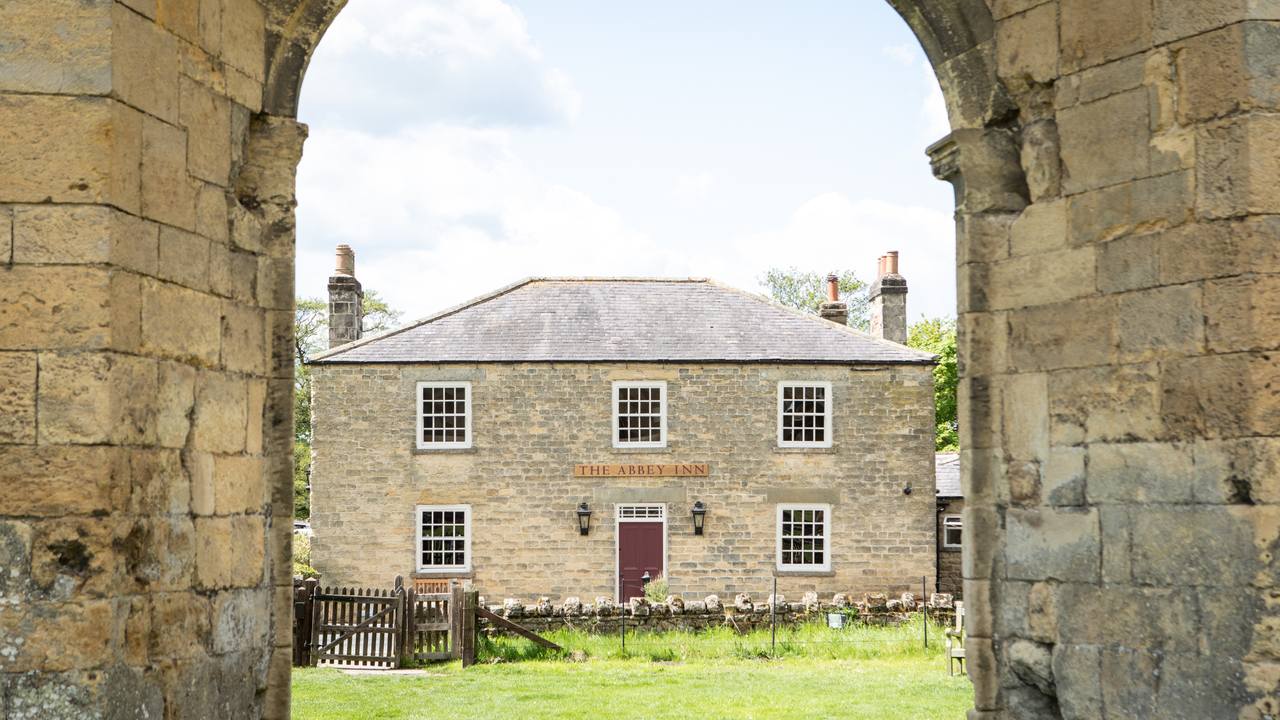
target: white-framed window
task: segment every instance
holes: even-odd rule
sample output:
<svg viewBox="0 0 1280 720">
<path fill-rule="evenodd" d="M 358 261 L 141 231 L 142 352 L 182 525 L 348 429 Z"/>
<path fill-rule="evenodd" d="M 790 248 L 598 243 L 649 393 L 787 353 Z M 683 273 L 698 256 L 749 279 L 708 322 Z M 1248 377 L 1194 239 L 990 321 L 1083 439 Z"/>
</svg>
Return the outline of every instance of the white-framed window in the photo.
<svg viewBox="0 0 1280 720">
<path fill-rule="evenodd" d="M 945 515 L 942 519 L 942 544 L 943 548 L 952 549 L 960 549 L 962 546 L 962 533 L 963 527 L 962 516 L 958 515 Z"/>
<path fill-rule="evenodd" d="M 443 506 L 416 506 L 417 565 L 419 571 L 469 571 L 471 567 L 471 505 L 447 505 Z"/>
<path fill-rule="evenodd" d="M 778 383 L 778 446 L 783 447 L 832 447 L 832 387 L 830 382 L 796 382 L 784 381 Z"/>
<path fill-rule="evenodd" d="M 641 504 L 639 505 L 617 505 L 617 519 L 623 521 L 648 521 L 665 520 L 665 504 Z"/>
<path fill-rule="evenodd" d="M 829 571 L 830 567 L 831 514 L 829 504 L 779 504 L 777 508 L 777 569 L 782 570 L 796 570 Z"/>
<path fill-rule="evenodd" d="M 614 381 L 612 389 L 613 447 L 623 448 L 632 447 L 666 447 L 666 408 L 667 386 L 665 381 Z"/>
<path fill-rule="evenodd" d="M 417 445 L 418 449 L 447 448 L 468 448 L 472 447 L 471 383 L 464 381 L 448 382 L 418 382 L 416 391 L 417 399 L 416 415 Z"/>
</svg>

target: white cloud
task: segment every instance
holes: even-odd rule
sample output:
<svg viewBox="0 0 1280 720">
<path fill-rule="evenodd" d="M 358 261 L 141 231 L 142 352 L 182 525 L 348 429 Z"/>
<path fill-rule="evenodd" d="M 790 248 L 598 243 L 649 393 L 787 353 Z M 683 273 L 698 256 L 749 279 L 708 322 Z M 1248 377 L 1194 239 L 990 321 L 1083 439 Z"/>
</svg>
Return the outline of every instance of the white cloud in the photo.
<svg viewBox="0 0 1280 720">
<path fill-rule="evenodd" d="M 371 46 L 383 54 L 391 56 L 404 55 L 427 58 L 441 57 L 450 70 L 462 70 L 468 63 L 490 61 L 511 54 L 535 61 L 542 58 L 527 32 L 524 18 L 518 10 L 497 0 L 432 0 L 407 6 L 399 3 L 385 3 L 403 11 L 371 38 Z"/>
<path fill-rule="evenodd" d="M 745 289 L 758 288 L 755 278 L 769 268 L 788 268 L 793 266 L 805 271 L 821 273 L 853 269 L 861 280 L 869 282 L 875 279 L 877 258 L 888 251 L 899 250 L 901 272 L 909 282 L 908 313 L 913 321 L 922 313 L 931 316 L 955 314 L 954 225 L 950 215 L 927 208 L 897 205 L 876 199 L 864 199 L 855 203 L 837 193 L 831 192 L 815 197 L 796 210 L 788 224 L 779 230 L 752 235 L 735 241 L 736 267 L 725 269 L 724 279 Z"/>
<path fill-rule="evenodd" d="M 910 44 L 903 44 L 903 45 L 884 47 L 883 51 L 885 55 L 905 65 L 910 65 L 915 61 L 916 55 L 914 46 Z"/>
<path fill-rule="evenodd" d="M 342 129 L 318 129 L 311 138 L 299 174 L 299 235 L 307 241 L 298 256 L 299 295 L 321 295 L 332 268 L 332 248 L 339 243 L 351 244 L 357 255 L 357 277 L 412 317 L 426 315 L 528 275 L 688 275 L 688 261 L 682 253 L 660 247 L 647 236 L 628 226 L 619 214 L 579 192 L 535 177 L 510 151 L 508 132 L 436 125 L 386 137 Z"/>
<path fill-rule="evenodd" d="M 531 126 L 572 122 L 578 117 L 583 99 L 565 73 L 547 65 L 528 33 L 525 20 L 518 10 L 497 0 L 366 0 L 348 5 L 331 26 L 312 60 L 307 74 L 324 77 L 324 83 L 303 85 L 299 118 L 316 124 L 341 125 L 391 134 L 408 125 L 427 124 L 443 120 L 483 127 Z"/>
<path fill-rule="evenodd" d="M 298 295 L 323 297 L 336 243 L 350 243 L 357 253 L 357 277 L 414 319 L 529 275 L 708 276 L 747 290 L 757 289 L 756 277 L 769 268 L 795 266 L 817 272 L 851 268 L 870 281 L 877 256 L 889 249 L 901 250 L 903 271 L 911 283 L 910 312 L 954 313 L 953 230 L 949 214 L 870 199 L 854 203 L 835 193 L 819 195 L 800 207 L 784 227 L 739 238 L 709 237 L 703 252 L 684 246 L 663 247 L 590 195 L 541 178 L 512 151 L 525 128 L 573 122 L 583 101 L 568 76 L 545 60 L 519 11 L 497 0 L 360 0 L 347 6 L 322 43 L 308 74 L 325 82 L 304 87 L 301 118 L 313 125 L 299 173 Z M 724 193 L 711 171 L 677 176 L 670 194 L 694 204 Z M 948 131 L 940 90 L 926 63 L 923 78 L 930 86 L 919 117 L 933 141 Z M 919 57 L 909 44 L 884 50 L 894 61 Z M 711 212 L 707 202 L 690 209 Z"/>
<path fill-rule="evenodd" d="M 357 253 L 357 276 L 411 318 L 421 317 L 529 275 L 660 276 L 706 276 L 746 290 L 759 290 L 756 278 L 769 268 L 797 267 L 814 272 L 853 269 L 867 282 L 874 278 L 877 257 L 890 249 L 900 251 L 902 271 L 910 283 L 910 316 L 954 314 L 954 226 L 948 213 L 870 199 L 853 202 L 836 192 L 819 195 L 798 208 L 784 227 L 727 241 L 710 253 L 694 254 L 663 247 L 584 193 L 539 179 L 510 151 L 508 131 L 471 129 L 440 124 L 383 137 L 342 129 L 319 129 L 313 133 L 300 168 L 298 294 L 323 297 L 336 243 L 350 243 Z"/>
<path fill-rule="evenodd" d="M 924 79 L 927 88 L 927 92 L 921 108 L 921 115 L 924 125 L 924 133 L 926 137 L 926 142 L 932 142 L 950 133 L 951 128 L 944 97 L 932 67 L 927 61 L 922 64 Z"/>
<path fill-rule="evenodd" d="M 691 176 L 682 174 L 678 177 L 676 186 L 673 192 L 674 196 L 678 199 L 686 201 L 706 200 L 710 197 L 711 191 L 716 182 L 713 175 L 707 172 L 701 172 Z"/>
</svg>

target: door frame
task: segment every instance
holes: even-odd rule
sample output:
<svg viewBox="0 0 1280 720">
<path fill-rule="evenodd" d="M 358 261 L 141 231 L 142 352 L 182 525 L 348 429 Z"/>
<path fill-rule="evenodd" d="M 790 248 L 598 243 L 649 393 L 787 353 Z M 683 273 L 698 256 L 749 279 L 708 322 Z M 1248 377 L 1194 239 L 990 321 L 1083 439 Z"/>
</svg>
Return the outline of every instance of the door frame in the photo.
<svg viewBox="0 0 1280 720">
<path fill-rule="evenodd" d="M 667 503 L 656 503 L 648 502 L 646 503 L 614 503 L 615 529 L 614 539 L 615 551 L 615 568 L 613 574 L 613 582 L 615 590 L 615 602 L 621 604 L 623 600 L 623 593 L 618 580 L 621 571 L 620 554 L 621 549 L 619 525 L 623 523 L 636 522 L 662 522 L 662 574 L 665 578 L 668 561 L 668 520 Z M 661 518 L 647 517 L 622 517 L 622 510 L 624 508 L 659 508 Z"/>
</svg>

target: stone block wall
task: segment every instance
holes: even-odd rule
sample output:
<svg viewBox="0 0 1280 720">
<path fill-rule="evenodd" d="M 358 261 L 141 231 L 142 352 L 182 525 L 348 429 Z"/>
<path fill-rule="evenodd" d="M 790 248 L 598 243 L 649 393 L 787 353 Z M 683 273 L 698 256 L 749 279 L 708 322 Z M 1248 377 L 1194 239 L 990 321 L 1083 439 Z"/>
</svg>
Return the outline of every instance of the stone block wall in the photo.
<svg viewBox="0 0 1280 720">
<path fill-rule="evenodd" d="M 0 69 L 0 569 L 0 717 L 197 717 L 216 707 L 227 717 L 288 716 L 289 580 L 289 497 L 275 492 L 283 475 L 291 414 L 293 172 L 306 130 L 291 120 L 260 119 L 266 63 L 264 7 L 254 0 L 194 0 L 187 2 L 52 1 L 9 3 L 2 14 L 6 49 Z"/>
<path fill-rule="evenodd" d="M 933 625 L 954 626 L 955 608 L 950 595 L 933 593 L 928 602 L 908 592 L 891 600 L 883 593 L 866 593 L 861 600 L 851 602 L 848 595 L 839 592 L 824 603 L 815 592 L 805 593 L 802 602 L 787 602 L 784 595 L 770 595 L 761 602 L 753 602 L 749 594 L 738 594 L 731 603 L 715 595 L 687 602 L 677 596 L 669 596 L 665 602 L 651 602 L 644 598 L 633 598 L 629 603 L 618 605 L 610 597 L 597 597 L 594 603 L 583 604 L 578 597 L 567 597 L 562 604 L 552 605 L 548 597 L 541 597 L 537 604 L 526 605 L 515 599 L 506 599 L 502 604 L 486 604 L 489 611 L 536 633 L 567 629 L 580 632 L 606 634 L 640 632 L 662 633 L 674 631 L 693 632 L 722 627 L 741 633 L 773 627 L 796 628 L 806 624 L 826 624 L 828 613 L 845 613 L 849 624 L 895 626 L 918 619 L 925 612 Z M 488 635 L 515 635 L 490 620 L 479 618 L 478 629 Z"/>
<path fill-rule="evenodd" d="M 312 560 L 327 584 L 377 586 L 416 572 L 414 506 L 471 504 L 474 583 L 482 594 L 533 600 L 544 593 L 615 596 L 617 585 L 614 504 L 604 494 L 629 489 L 629 501 L 667 501 L 667 569 L 672 592 L 697 595 L 712 592 L 773 593 L 777 502 L 833 502 L 832 572 L 777 576 L 779 592 L 797 596 L 809 591 L 920 591 L 923 576 L 931 589 L 934 575 L 933 380 L 928 366 L 882 366 L 519 364 L 321 364 L 313 366 Z M 415 383 L 442 380 L 471 381 L 473 449 L 422 452 L 415 449 Z M 612 448 L 610 395 L 612 380 L 666 380 L 668 448 L 645 451 Z M 834 407 L 833 449 L 776 449 L 777 382 L 783 380 L 831 381 Z M 708 463 L 708 477 L 574 478 L 574 464 L 689 463 Z M 704 536 L 694 536 L 690 507 L 699 500 L 707 504 Z M 576 509 L 584 501 L 594 510 L 590 535 L 579 536 Z"/>
<path fill-rule="evenodd" d="M 1248 3 L 1058 0 L 993 4 L 996 73 L 1015 108 L 980 130 L 960 130 L 932 149 L 937 174 L 957 182 L 961 389 L 959 402 L 965 497 L 964 594 L 970 612 L 969 666 L 976 681 L 976 718 L 1271 717 L 1280 708 L 1272 630 L 1277 625 L 1275 539 L 1280 533 L 1280 497 L 1273 491 L 1280 424 L 1277 306 L 1280 271 L 1276 144 L 1270 141 L 1280 103 L 1272 78 L 1279 58 L 1275 9 Z"/>
</svg>

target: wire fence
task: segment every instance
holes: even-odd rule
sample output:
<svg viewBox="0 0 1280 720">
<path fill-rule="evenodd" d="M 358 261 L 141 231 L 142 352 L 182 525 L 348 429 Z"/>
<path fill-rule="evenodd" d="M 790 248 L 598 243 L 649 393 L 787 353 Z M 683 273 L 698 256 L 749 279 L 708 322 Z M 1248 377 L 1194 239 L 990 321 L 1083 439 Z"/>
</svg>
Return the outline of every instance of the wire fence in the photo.
<svg viewBox="0 0 1280 720">
<path fill-rule="evenodd" d="M 559 652 L 538 646 L 526 640 L 499 635 L 481 638 L 480 662 L 567 657 L 646 658 L 656 661 L 675 661 L 698 658 L 729 658 L 758 659 L 797 656 L 836 659 L 864 659 L 915 656 L 916 657 L 942 656 L 945 640 L 943 616 L 930 618 L 926 612 L 903 616 L 870 616 L 885 624 L 866 622 L 855 607 L 804 614 L 802 622 L 796 613 L 763 612 L 757 622 L 737 624 L 732 614 L 727 614 L 722 622 L 706 628 L 657 630 L 629 625 L 621 632 L 593 632 L 589 628 L 553 630 L 542 634 L 562 648 Z"/>
<path fill-rule="evenodd" d="M 942 625 L 928 628 L 930 645 L 924 646 L 922 621 L 918 619 L 895 626 L 857 625 L 838 629 L 809 623 L 798 628 L 758 629 L 743 634 L 723 626 L 697 631 L 678 630 L 665 632 L 629 631 L 625 639 L 617 634 L 601 634 L 559 629 L 544 636 L 562 647 L 560 651 L 549 650 L 524 639 L 502 636 L 481 638 L 479 661 L 539 659 L 562 657 L 647 658 L 654 661 L 729 658 L 743 659 L 801 657 L 836 659 L 862 659 L 941 656 L 944 640 Z"/>
</svg>

